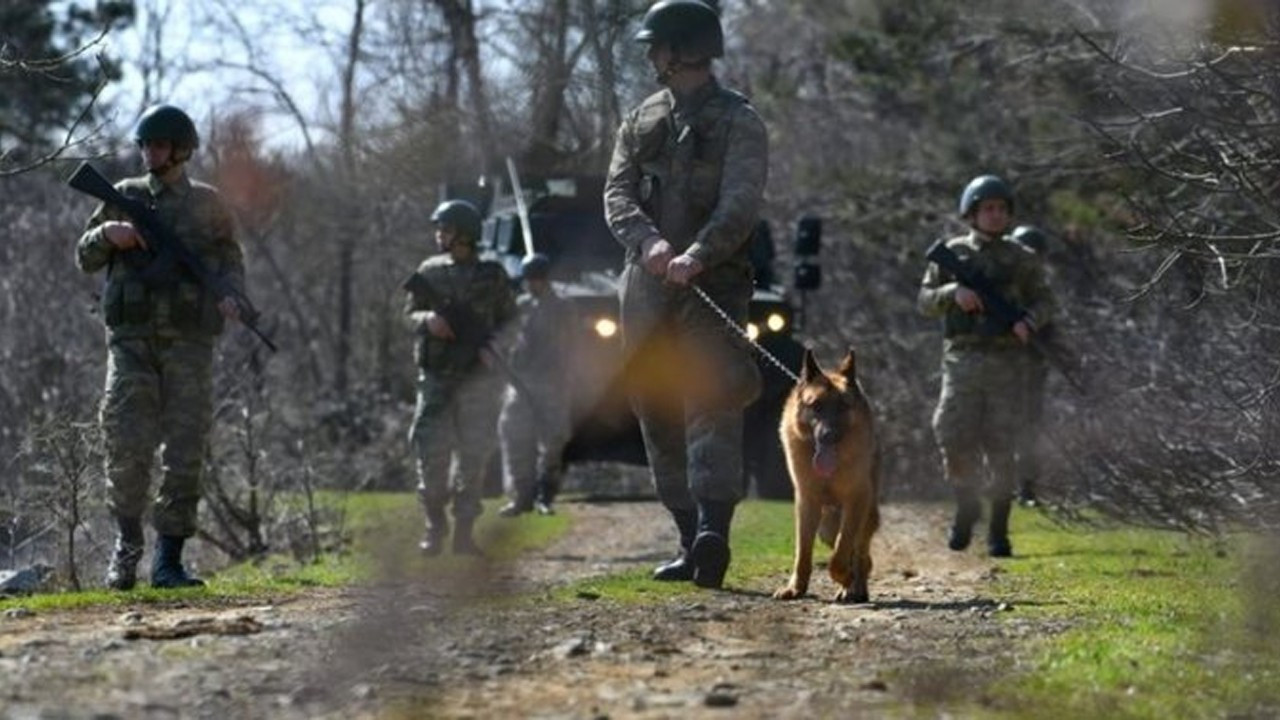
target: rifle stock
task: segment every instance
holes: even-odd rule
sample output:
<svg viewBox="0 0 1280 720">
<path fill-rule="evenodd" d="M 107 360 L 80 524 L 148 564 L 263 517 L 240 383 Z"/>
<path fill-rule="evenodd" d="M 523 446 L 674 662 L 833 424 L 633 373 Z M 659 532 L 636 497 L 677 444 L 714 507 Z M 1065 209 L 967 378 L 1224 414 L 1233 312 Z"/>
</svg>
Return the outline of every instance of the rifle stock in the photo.
<svg viewBox="0 0 1280 720">
<path fill-rule="evenodd" d="M 977 293 L 981 299 L 986 313 L 990 314 L 1009 329 L 1017 322 L 1029 318 L 1028 313 L 996 292 L 989 279 L 977 269 L 972 267 L 963 260 L 942 241 L 938 240 L 926 251 L 926 258 L 952 274 L 961 284 Z M 1075 377 L 1065 361 L 1033 330 L 1028 343 L 1057 370 L 1080 395 L 1087 395 L 1086 390 L 1082 383 Z"/>
<path fill-rule="evenodd" d="M 219 300 L 230 298 L 235 302 L 239 311 L 239 321 L 249 329 L 274 353 L 278 346 L 256 325 L 260 314 L 246 295 L 221 277 L 211 272 L 201 259 L 182 243 L 145 203 L 123 195 L 87 161 L 81 163 L 67 181 L 69 186 L 123 212 L 148 242 L 149 252 L 126 252 L 125 257 L 134 266 L 139 268 L 142 281 L 149 285 L 159 284 L 171 276 L 173 271 L 179 267 L 186 269 Z"/>
</svg>

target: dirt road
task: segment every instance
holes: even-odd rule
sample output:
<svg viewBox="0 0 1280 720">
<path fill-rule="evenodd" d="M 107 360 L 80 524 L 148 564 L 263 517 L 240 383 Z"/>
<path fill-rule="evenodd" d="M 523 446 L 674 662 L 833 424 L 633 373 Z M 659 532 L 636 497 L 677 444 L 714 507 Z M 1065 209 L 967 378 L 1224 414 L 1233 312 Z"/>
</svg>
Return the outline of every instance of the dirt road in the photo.
<svg viewBox="0 0 1280 720">
<path fill-rule="evenodd" d="M 594 718 L 722 717 L 749 718 L 872 717 L 902 708 L 904 703 L 950 700 L 985 702 L 985 688 L 1020 661 L 1009 638 L 1034 636 L 1054 629 L 1020 618 L 1016 606 L 999 603 L 999 567 L 978 552 L 950 553 L 941 547 L 942 510 L 933 506 L 888 505 L 873 550 L 872 604 L 830 605 L 834 586 L 822 576 L 808 599 L 784 604 L 768 598 L 788 570 L 759 583 L 735 583 L 731 570 L 728 590 L 650 604 L 623 604 L 588 594 L 571 603 L 508 601 L 509 595 L 575 579 L 652 565 L 668 557 L 675 536 L 654 532 L 669 525 L 656 503 L 564 504 L 574 529 L 554 545 L 509 566 L 478 568 L 469 576 L 399 578 L 358 590 L 315 589 L 272 605 L 94 610 L 0 617 L 0 718 L 90 718 L 533 717 Z M 174 639 L 126 639 L 161 632 L 191 636 Z"/>
</svg>

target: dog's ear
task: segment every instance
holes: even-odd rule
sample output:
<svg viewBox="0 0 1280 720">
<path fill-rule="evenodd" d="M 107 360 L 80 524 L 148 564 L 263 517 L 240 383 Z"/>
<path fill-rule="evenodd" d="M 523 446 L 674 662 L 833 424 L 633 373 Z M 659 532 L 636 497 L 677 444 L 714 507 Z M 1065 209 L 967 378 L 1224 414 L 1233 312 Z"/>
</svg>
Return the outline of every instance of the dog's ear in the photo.
<svg viewBox="0 0 1280 720">
<path fill-rule="evenodd" d="M 851 387 L 855 383 L 857 378 L 856 361 L 855 352 L 851 346 L 847 352 L 838 369 L 839 374 L 846 378 Z"/>
<path fill-rule="evenodd" d="M 815 359 L 812 350 L 807 346 L 804 353 L 801 376 L 801 383 L 811 383 L 816 381 L 824 376 Z"/>
</svg>

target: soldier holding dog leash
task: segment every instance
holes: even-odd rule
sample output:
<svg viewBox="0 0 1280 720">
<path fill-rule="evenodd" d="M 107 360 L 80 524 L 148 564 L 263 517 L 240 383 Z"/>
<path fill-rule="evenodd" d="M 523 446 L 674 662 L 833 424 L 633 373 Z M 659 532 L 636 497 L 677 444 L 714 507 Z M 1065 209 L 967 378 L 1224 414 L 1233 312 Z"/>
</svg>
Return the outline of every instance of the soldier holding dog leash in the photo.
<svg viewBox="0 0 1280 720">
<path fill-rule="evenodd" d="M 701 587 L 721 588 L 730 561 L 729 530 L 735 507 L 741 498 L 743 410 L 760 393 L 761 377 L 746 344 L 724 332 L 723 323 L 692 289 L 700 289 L 740 324 L 744 324 L 753 287 L 747 240 L 758 218 L 767 172 L 767 134 L 763 122 L 744 97 L 719 85 L 712 71 L 712 60 L 723 55 L 723 33 L 717 13 L 698 0 L 663 0 L 650 8 L 635 39 L 648 45 L 648 56 L 664 89 L 648 98 L 626 116 L 619 130 L 605 189 L 606 218 L 613 234 L 628 252 L 620 290 L 623 343 L 632 360 L 632 402 L 639 418 L 656 493 L 675 521 L 680 543 L 678 557 L 654 570 L 655 580 L 692 581 Z"/>
</svg>

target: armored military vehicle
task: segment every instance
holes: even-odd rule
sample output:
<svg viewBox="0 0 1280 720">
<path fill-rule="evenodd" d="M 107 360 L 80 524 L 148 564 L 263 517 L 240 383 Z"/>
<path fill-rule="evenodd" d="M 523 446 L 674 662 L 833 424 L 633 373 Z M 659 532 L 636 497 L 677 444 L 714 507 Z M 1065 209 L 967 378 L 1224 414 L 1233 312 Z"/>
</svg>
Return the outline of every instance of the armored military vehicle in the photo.
<svg viewBox="0 0 1280 720">
<path fill-rule="evenodd" d="M 576 176 L 552 178 L 524 178 L 522 187 L 534 249 L 552 258 L 551 277 L 558 291 L 575 304 L 582 326 L 573 353 L 573 399 L 574 435 L 565 452 L 565 463 L 593 460 L 645 464 L 646 458 L 637 422 L 631 411 L 622 384 L 626 361 L 620 344 L 617 284 L 624 253 L 606 226 L 603 210 L 603 177 Z M 747 410 L 745 426 L 745 483 L 753 482 L 758 497 L 790 498 L 791 487 L 777 434 L 782 403 L 793 384 L 791 378 L 759 357 L 764 386 L 762 396 Z M 763 347 L 794 371 L 799 368 L 804 348 L 792 337 L 794 313 L 780 286 L 772 285 L 772 244 L 764 223 L 753 239 L 753 262 L 757 262 L 757 286 L 751 302 L 748 332 Z M 527 251 L 519 212 L 513 194 L 499 192 L 480 203 L 487 210 L 480 245 L 482 254 L 502 262 L 514 280 L 518 278 L 520 262 Z"/>
</svg>

